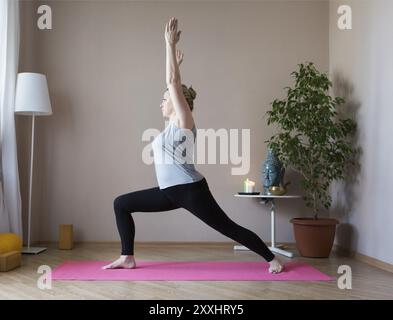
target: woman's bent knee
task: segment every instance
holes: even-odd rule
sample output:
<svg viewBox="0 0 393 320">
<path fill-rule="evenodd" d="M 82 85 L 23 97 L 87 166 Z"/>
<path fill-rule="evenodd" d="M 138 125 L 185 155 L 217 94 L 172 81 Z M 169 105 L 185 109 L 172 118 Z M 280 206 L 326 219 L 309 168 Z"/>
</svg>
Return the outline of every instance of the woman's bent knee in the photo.
<svg viewBox="0 0 393 320">
<path fill-rule="evenodd" d="M 115 213 L 121 212 L 123 207 L 124 198 L 121 196 L 119 196 L 115 198 L 113 202 L 113 205 Z"/>
</svg>

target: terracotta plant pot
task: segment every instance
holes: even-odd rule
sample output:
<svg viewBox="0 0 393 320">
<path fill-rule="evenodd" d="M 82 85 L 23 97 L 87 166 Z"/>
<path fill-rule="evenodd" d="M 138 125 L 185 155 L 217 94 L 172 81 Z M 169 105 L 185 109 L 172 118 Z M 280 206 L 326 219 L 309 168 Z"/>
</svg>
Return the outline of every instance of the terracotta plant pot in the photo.
<svg viewBox="0 0 393 320">
<path fill-rule="evenodd" d="M 294 227 L 294 234 L 297 248 L 302 257 L 325 258 L 329 256 L 334 242 L 336 226 L 339 222 L 337 219 L 321 218 L 316 219 L 310 218 L 295 218 L 290 221 Z"/>
</svg>

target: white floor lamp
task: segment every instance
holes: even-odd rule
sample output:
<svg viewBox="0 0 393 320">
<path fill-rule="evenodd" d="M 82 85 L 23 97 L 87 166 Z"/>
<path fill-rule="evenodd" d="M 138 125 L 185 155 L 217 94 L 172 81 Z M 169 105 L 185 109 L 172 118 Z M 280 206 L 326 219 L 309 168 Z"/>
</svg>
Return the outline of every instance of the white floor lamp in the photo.
<svg viewBox="0 0 393 320">
<path fill-rule="evenodd" d="M 32 192 L 34 148 L 35 116 L 38 115 L 51 115 L 52 113 L 46 77 L 45 75 L 37 73 L 19 73 L 17 79 L 15 103 L 15 112 L 16 114 L 32 116 L 31 148 L 30 167 L 29 192 L 28 221 L 28 246 L 22 248 L 22 253 L 37 254 L 47 249 L 46 248 L 40 247 L 30 247 L 31 214 L 31 200 Z"/>
</svg>

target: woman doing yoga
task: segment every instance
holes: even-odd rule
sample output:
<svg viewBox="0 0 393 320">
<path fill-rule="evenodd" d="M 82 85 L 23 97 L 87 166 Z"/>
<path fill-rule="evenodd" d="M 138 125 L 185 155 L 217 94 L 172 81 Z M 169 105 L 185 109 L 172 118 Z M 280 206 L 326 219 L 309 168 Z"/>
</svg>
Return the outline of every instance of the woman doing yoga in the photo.
<svg viewBox="0 0 393 320">
<path fill-rule="evenodd" d="M 114 208 L 117 226 L 121 241 L 121 257 L 110 264 L 103 267 L 104 269 L 123 268 L 136 268 L 136 263 L 134 257 L 134 245 L 135 227 L 132 212 L 160 212 L 183 208 L 187 210 L 211 227 L 226 236 L 245 246 L 259 255 L 269 262 L 269 272 L 278 273 L 282 271 L 283 267 L 281 263 L 258 236 L 253 232 L 233 222 L 220 207 L 212 195 L 205 177 L 195 169 L 193 162 L 192 148 L 196 138 L 196 129 L 192 114 L 193 104 L 196 94 L 192 87 L 188 88 L 181 83 L 179 66 L 183 58 L 183 54 L 176 49 L 176 44 L 179 40 L 181 31 L 177 30 L 177 19 L 171 18 L 165 27 L 166 57 L 166 77 L 167 89 L 160 107 L 164 118 L 169 119 L 169 123 L 166 127 L 152 142 L 155 168 L 158 183 L 157 187 L 140 190 L 118 196 L 114 201 Z M 179 140 L 180 136 L 187 140 Z"/>
</svg>

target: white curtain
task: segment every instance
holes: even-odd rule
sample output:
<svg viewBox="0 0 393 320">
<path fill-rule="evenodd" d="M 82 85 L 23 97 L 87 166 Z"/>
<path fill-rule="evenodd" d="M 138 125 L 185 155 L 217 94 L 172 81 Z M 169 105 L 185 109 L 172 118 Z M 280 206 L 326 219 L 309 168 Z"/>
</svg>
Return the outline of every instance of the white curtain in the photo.
<svg viewBox="0 0 393 320">
<path fill-rule="evenodd" d="M 11 232 L 19 234 L 22 238 L 21 196 L 20 192 L 15 125 L 14 107 L 15 95 L 16 78 L 18 70 L 20 25 L 19 24 L 19 0 L 0 0 L 0 109 L 1 113 L 0 164 L 0 232 Z"/>
</svg>

